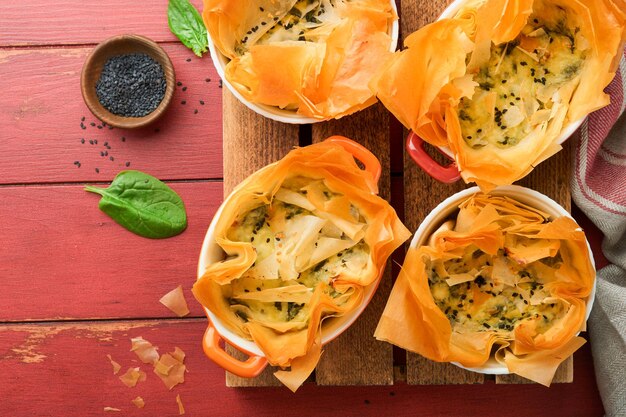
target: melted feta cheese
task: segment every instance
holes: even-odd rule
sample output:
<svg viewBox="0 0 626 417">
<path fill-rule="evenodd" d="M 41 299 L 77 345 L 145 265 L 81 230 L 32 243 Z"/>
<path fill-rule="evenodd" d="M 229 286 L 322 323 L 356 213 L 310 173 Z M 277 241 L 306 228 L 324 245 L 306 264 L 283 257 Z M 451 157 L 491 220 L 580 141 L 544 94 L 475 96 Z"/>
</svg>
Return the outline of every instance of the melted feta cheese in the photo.
<svg viewBox="0 0 626 417">
<path fill-rule="evenodd" d="M 585 59 L 585 52 L 578 44 L 584 44 L 584 40 L 570 31 L 565 23 L 566 16 L 562 15 L 562 20 L 556 24 L 541 21 L 531 16 L 526 26 L 515 40 L 501 45 L 492 45 L 490 61 L 479 70 L 473 80 L 478 83 L 472 98 L 462 98 L 457 111 L 464 141 L 472 148 L 479 148 L 488 145 L 504 148 L 516 145 L 536 127 L 550 118 L 552 107 L 560 98 L 554 93 L 567 82 L 574 82 L 581 69 Z"/>
</svg>

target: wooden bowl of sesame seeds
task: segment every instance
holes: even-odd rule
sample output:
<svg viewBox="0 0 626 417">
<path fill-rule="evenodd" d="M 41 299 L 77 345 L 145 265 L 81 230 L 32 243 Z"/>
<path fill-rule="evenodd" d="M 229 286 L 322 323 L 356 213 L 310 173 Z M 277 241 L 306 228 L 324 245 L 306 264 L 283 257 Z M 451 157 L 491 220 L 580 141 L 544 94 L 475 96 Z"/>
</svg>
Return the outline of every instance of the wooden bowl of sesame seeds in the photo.
<svg viewBox="0 0 626 417">
<path fill-rule="evenodd" d="M 118 128 L 132 129 L 146 126 L 158 119 L 165 111 L 171 101 L 175 87 L 175 72 L 169 56 L 157 43 L 143 36 L 131 34 L 125 34 L 110 38 L 97 45 L 87 58 L 83 66 L 81 76 L 81 92 L 87 107 L 100 120 Z"/>
</svg>

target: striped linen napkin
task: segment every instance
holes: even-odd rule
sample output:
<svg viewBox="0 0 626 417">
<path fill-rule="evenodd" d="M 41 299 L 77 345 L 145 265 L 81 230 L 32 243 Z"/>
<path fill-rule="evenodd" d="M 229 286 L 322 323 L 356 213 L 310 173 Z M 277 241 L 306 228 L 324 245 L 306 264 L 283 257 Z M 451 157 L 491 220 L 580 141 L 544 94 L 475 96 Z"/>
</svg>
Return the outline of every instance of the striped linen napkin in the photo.
<svg viewBox="0 0 626 417">
<path fill-rule="evenodd" d="M 615 78 L 605 91 L 611 95 L 611 105 L 591 114 L 581 127 L 576 146 L 571 187 L 575 203 L 604 234 L 602 250 L 610 264 L 598 271 L 596 296 L 589 322 L 589 331 L 597 383 L 607 416 L 626 416 L 626 112 L 626 56 L 623 56 Z"/>
</svg>

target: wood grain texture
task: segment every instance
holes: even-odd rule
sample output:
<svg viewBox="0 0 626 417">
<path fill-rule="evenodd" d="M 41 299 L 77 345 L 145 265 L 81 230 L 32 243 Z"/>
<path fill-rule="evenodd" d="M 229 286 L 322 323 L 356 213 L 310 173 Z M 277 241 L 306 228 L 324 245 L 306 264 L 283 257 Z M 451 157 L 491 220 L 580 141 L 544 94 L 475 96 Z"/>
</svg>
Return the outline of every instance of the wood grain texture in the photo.
<svg viewBox="0 0 626 417">
<path fill-rule="evenodd" d="M 468 186 L 461 181 L 451 185 L 442 184 L 432 179 L 418 168 L 407 155 L 405 159 L 405 219 L 408 227 L 415 230 L 424 217 L 442 200 Z M 520 184 L 536 190 L 549 196 L 569 210 L 571 205 L 569 191 L 570 145 L 566 145 L 563 151 L 538 166 L 529 176 L 522 180 Z M 407 383 L 424 384 L 478 383 L 485 379 L 482 375 L 469 372 L 449 364 L 432 362 L 418 355 L 407 352 Z M 402 33 L 404 37 L 423 26 L 435 20 L 450 2 L 446 0 L 435 2 L 425 1 L 402 2 Z M 571 356 L 564 363 L 554 379 L 555 383 L 573 381 Z M 515 383 L 520 382 L 524 379 L 513 376 L 501 377 L 497 376 L 495 380 L 499 383 Z M 441 163 L 446 160 L 439 156 L 435 158 Z"/>
<path fill-rule="evenodd" d="M 416 165 L 405 152 L 404 178 L 405 188 L 405 224 L 409 229 L 414 231 L 430 211 L 446 198 L 468 186 L 460 182 L 453 184 L 443 184 L 431 178 Z M 411 352 L 407 352 L 407 383 L 412 384 L 452 384 L 481 383 L 484 379 L 483 375 L 464 370 L 448 363 L 436 363 Z M 451 1 L 445 0 L 418 0 L 416 1 L 403 1 L 401 10 L 402 22 L 402 34 L 403 38 L 425 25 L 434 21 Z M 439 162 L 443 162 L 443 158 L 439 157 Z"/>
<path fill-rule="evenodd" d="M 224 195 L 227 196 L 237 184 L 254 172 L 263 167 L 278 160 L 287 154 L 289 150 L 298 145 L 299 129 L 297 125 L 289 125 L 273 121 L 257 114 L 250 110 L 237 100 L 228 89 L 223 89 L 223 124 L 224 186 Z M 226 385 L 232 387 L 255 386 L 274 386 L 279 384 L 273 375 L 274 369 L 268 366 L 257 378 L 242 378 L 227 372 L 226 377 Z M 242 353 L 228 345 L 227 352 L 240 359 L 245 357 Z"/>
<path fill-rule="evenodd" d="M 156 41 L 178 41 L 170 31 L 167 23 L 167 2 L 152 0 L 137 2 L 129 2 L 122 0 L 106 0 L 102 1 L 92 0 L 66 0 L 62 2 L 55 2 L 53 12 L 50 3 L 42 0 L 3 2 L 0 17 L 0 27 L 3 31 L 0 35 L 0 46 L 11 45 L 59 45 L 97 43 L 111 36 L 126 33 L 132 33 L 144 35 Z M 192 0 L 191 3 L 202 11 L 202 0 Z"/>
<path fill-rule="evenodd" d="M 183 286 L 192 315 L 202 316 L 203 312 L 189 291 L 196 278 L 197 261 L 204 236 L 213 215 L 222 199 L 222 182 L 217 182 L 169 183 L 185 202 L 188 218 L 188 229 L 179 235 L 168 239 L 148 239 L 133 234 L 120 226 L 98 209 L 99 196 L 84 191 L 82 186 L 52 186 L 0 187 L 0 273 L 3 289 L 0 293 L 0 321 L 12 321 L 131 317 L 172 317 L 172 313 L 158 302 L 163 295 L 179 285 Z"/>
<path fill-rule="evenodd" d="M 109 181 L 130 162 L 130 168 L 143 170 L 163 179 L 222 178 L 221 119 L 221 90 L 216 72 L 208 58 L 198 61 L 182 44 L 163 45 L 173 62 L 177 79 L 182 85 L 176 87 L 172 103 L 162 118 L 146 128 L 131 131 L 103 126 L 87 109 L 80 92 L 80 76 L 82 65 L 92 48 L 0 49 L 0 127 L 0 184 L 63 182 Z M 82 165 L 78 169 L 74 161 L 79 161 Z"/>
<path fill-rule="evenodd" d="M 205 357 L 199 344 L 206 327 L 206 319 L 152 320 L 26 324 L 0 325 L 0 364 L 5 374 L 0 380 L 0 415 L 15 417 L 101 416 L 105 415 L 174 417 L 178 415 L 175 397 L 180 394 L 188 416 L 243 416 L 270 417 L 294 415 L 311 416 L 329 415 L 341 410 L 342 416 L 449 416 L 486 417 L 506 415 L 589 417 L 603 416 L 602 404 L 596 390 L 589 346 L 581 348 L 581 360 L 577 361 L 577 384 L 555 384 L 549 389 L 536 384 L 518 385 L 433 385 L 416 387 L 401 382 L 395 386 L 325 387 L 307 383 L 294 395 L 286 387 L 231 389 L 224 386 L 222 369 Z M 140 336 L 159 347 L 160 354 L 172 351 L 176 345 L 186 353 L 185 363 L 189 371 L 185 376 L 185 382 L 169 391 L 154 374 L 149 365 L 141 363 L 130 349 L 130 338 Z M 140 367 L 148 376 L 134 388 L 125 387 L 113 373 L 107 354 L 122 365 L 122 373 L 129 367 Z M 140 410 L 129 402 L 138 395 L 144 398 L 147 407 Z M 120 408 L 120 413 L 102 413 L 105 406 Z"/>
<path fill-rule="evenodd" d="M 316 382 L 321 385 L 386 385 L 393 384 L 393 349 L 391 345 L 378 341 L 372 336 L 391 290 L 390 264 L 388 265 L 376 293 L 367 308 L 359 318 L 347 331 L 334 341 L 324 347 L 324 354 L 316 369 Z M 390 158 L 389 117 L 387 111 L 380 103 L 356 114 L 328 122 L 315 124 L 312 128 L 313 142 L 318 142 L 332 135 L 342 135 L 359 142 L 375 154 L 381 163 L 383 174 L 379 182 L 379 195 L 388 200 L 390 199 Z"/>
</svg>

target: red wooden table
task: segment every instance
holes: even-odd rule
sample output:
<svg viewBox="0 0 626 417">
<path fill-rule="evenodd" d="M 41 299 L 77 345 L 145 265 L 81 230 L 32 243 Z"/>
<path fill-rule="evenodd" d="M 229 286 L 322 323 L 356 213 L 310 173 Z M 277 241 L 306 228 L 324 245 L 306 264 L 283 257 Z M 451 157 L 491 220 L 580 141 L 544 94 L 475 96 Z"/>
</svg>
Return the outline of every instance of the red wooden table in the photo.
<svg viewBox="0 0 626 417">
<path fill-rule="evenodd" d="M 598 416 L 603 414 L 588 344 L 575 354 L 574 382 L 546 388 L 538 385 L 497 385 L 411 386 L 400 382 L 392 386 L 322 387 L 306 383 L 295 395 L 285 388 L 226 388 L 223 371 L 205 357 L 199 344 L 207 322 L 189 291 L 194 281 L 198 254 L 207 226 L 223 197 L 221 85 L 209 58 L 198 59 L 175 39 L 167 28 L 166 1 L 72 0 L 52 3 L 40 0 L 17 2 L 0 1 L 0 283 L 0 365 L 4 375 L 0 380 L 0 416 L 88 416 L 105 414 L 104 407 L 121 408 L 120 415 L 178 416 L 176 396 L 180 395 L 188 415 L 319 415 L 336 411 L 344 415 L 467 415 Z M 180 85 L 176 90 L 171 108 L 156 124 L 137 132 L 105 127 L 86 109 L 80 94 L 79 77 L 83 61 L 96 43 L 119 33 L 138 33 L 159 41 L 171 56 Z M 181 235 L 167 240 L 149 240 L 130 234 L 97 209 L 98 197 L 83 191 L 83 184 L 105 184 L 127 166 L 162 178 L 182 196 L 188 210 L 189 228 Z M 122 372 L 132 365 L 149 371 L 130 350 L 130 337 L 145 337 L 165 354 L 178 346 L 187 354 L 185 361 L 188 371 L 185 382 L 169 391 L 152 372 L 134 388 L 126 388 L 112 372 L 107 353 L 122 365 Z M 158 302 L 160 297 L 180 284 L 184 289 L 192 314 L 180 320 Z M 599 267 L 603 265 L 598 231 L 575 209 L 574 214 L 588 232 Z M 392 192 L 402 191 L 402 157 L 392 155 Z M 392 151 L 401 153 L 402 132 L 392 131 Z M 130 401 L 138 395 L 146 401 L 145 409 L 137 409 Z"/>
</svg>

